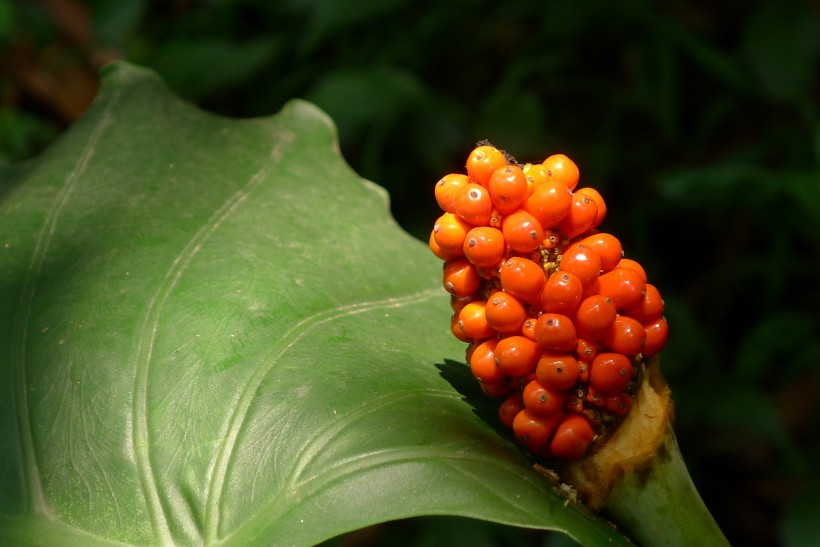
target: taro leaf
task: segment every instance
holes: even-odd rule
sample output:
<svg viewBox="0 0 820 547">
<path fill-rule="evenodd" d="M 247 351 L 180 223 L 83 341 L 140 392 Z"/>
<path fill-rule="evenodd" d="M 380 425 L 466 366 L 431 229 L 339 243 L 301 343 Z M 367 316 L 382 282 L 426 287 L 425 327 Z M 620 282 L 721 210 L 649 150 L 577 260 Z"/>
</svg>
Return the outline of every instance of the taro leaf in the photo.
<svg viewBox="0 0 820 547">
<path fill-rule="evenodd" d="M 152 72 L 119 62 L 104 69 L 102 93 L 88 113 L 36 161 L 3 172 L 0 212 L 0 439 L 0 544 L 311 544 L 373 523 L 421 515 L 456 515 L 527 527 L 561 530 L 587 546 L 629 543 L 604 522 L 566 501 L 458 390 L 464 346 L 450 335 L 448 299 L 440 286 L 440 265 L 423 243 L 405 234 L 390 216 L 385 192 L 354 174 L 339 155 L 332 123 L 312 105 L 296 100 L 270 119 L 230 120 L 199 111 L 172 96 Z"/>
</svg>

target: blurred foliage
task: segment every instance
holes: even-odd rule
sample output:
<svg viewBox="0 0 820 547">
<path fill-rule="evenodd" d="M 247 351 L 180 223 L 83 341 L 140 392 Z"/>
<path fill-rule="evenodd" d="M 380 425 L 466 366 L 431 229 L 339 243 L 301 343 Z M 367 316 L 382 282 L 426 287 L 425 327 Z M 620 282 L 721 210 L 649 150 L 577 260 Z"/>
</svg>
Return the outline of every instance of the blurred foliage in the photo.
<svg viewBox="0 0 820 547">
<path fill-rule="evenodd" d="M 664 295 L 672 332 L 662 363 L 675 393 L 679 441 L 700 491 L 733 544 L 797 546 L 819 541 L 816 521 L 819 480 L 812 466 L 820 455 L 820 5 L 798 0 L 648 1 L 513 0 L 499 4 L 479 1 L 253 0 L 96 0 L 0 1 L 0 164 L 33 157 L 81 113 L 94 97 L 98 67 L 118 56 L 156 69 L 179 94 L 213 112 L 241 117 L 273 114 L 290 97 L 307 98 L 328 112 L 338 124 L 342 151 L 355 170 L 390 190 L 394 215 L 407 230 L 424 241 L 438 213 L 431 188 L 444 173 L 461 170 L 472 143 L 486 138 L 523 161 L 536 161 L 560 150 L 577 160 L 584 184 L 600 189 L 610 210 L 604 228 L 622 239 L 627 255 L 640 260 Z M 368 544 L 368 538 L 415 537 L 420 545 L 436 545 L 463 522 L 419 519 L 408 537 L 407 522 L 357 534 L 356 545 Z M 471 523 L 485 544 L 509 544 L 511 532 Z M 531 543 L 551 544 L 552 537 L 521 535 Z"/>
</svg>

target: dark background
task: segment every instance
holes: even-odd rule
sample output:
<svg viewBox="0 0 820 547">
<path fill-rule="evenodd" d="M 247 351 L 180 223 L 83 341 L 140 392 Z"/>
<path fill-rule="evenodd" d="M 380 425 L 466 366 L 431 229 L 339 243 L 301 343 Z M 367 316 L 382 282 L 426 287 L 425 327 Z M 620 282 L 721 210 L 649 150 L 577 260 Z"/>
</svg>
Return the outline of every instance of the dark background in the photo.
<svg viewBox="0 0 820 547">
<path fill-rule="evenodd" d="M 676 399 L 678 440 L 699 490 L 733 545 L 820 545 L 820 478 L 814 469 L 820 459 L 820 118 L 820 4 L 796 0 L 718 1 L 511 1 L 504 2 L 409 0 L 230 0 L 218 1 L 74 0 L 0 1 L 0 164 L 32 158 L 83 113 L 97 91 L 97 70 L 110 59 L 121 58 L 156 69 L 176 93 L 210 111 L 237 117 L 272 115 L 290 98 L 307 98 L 328 112 L 337 122 L 343 155 L 359 173 L 390 190 L 394 216 L 410 233 L 425 241 L 438 214 L 432 186 L 444 173 L 460 171 L 474 142 L 485 138 L 524 161 L 540 161 L 552 153 L 565 152 L 580 166 L 582 185 L 598 188 L 610 211 L 603 228 L 621 238 L 627 256 L 640 261 L 664 296 L 672 334 L 661 360 Z M 336 545 L 566 545 L 566 539 L 549 534 L 451 518 L 391 522 L 331 541 Z"/>
</svg>

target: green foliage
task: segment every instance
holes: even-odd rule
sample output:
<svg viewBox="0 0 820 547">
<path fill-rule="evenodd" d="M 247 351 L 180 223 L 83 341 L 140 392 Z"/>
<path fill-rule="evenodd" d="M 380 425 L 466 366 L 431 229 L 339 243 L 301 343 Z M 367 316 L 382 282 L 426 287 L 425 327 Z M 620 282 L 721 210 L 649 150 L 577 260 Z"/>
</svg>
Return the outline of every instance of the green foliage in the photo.
<svg viewBox="0 0 820 547">
<path fill-rule="evenodd" d="M 90 111 L 38 159 L 4 174 L 6 192 L 0 205 L 0 302 L 0 377 L 0 437 L 0 543 L 26 545 L 58 537 L 61 545 L 165 544 L 310 545 L 378 522 L 427 515 L 453 515 L 524 527 L 563 531 L 586 546 L 630 544 L 604 521 L 563 497 L 554 484 L 535 471 L 510 440 L 497 435 L 495 414 L 460 361 L 464 349 L 448 332 L 449 301 L 440 285 L 438 260 L 391 219 L 384 190 L 358 177 L 339 157 L 332 122 L 307 102 L 290 101 L 277 116 L 240 122 L 203 113 L 172 96 L 153 73 L 119 62 L 106 68 L 103 92 Z"/>
<path fill-rule="evenodd" d="M 798 496 L 820 453 L 820 369 L 818 363 L 820 239 L 820 19 L 809 1 L 756 0 L 742 3 L 553 1 L 353 2 L 233 0 L 162 4 L 136 0 L 97 0 L 88 3 L 96 46 L 160 71 L 179 94 L 214 112 L 237 116 L 270 115 L 295 96 L 312 100 L 338 122 L 341 151 L 357 172 L 387 188 L 392 197 L 391 209 L 402 227 L 424 240 L 437 213 L 431 187 L 442 174 L 460 169 L 472 143 L 487 137 L 522 160 L 536 160 L 557 151 L 568 153 L 581 166 L 582 182 L 600 189 L 611 209 L 604 228 L 621 238 L 627 254 L 643 262 L 666 299 L 671 335 L 662 366 L 676 393 L 678 438 L 696 482 L 733 544 L 773 543 L 780 535 L 780 517 L 795 514 L 789 503 Z M 48 108 L 33 98 L 13 102 L 22 94 L 11 79 L 2 83 L 7 115 L 0 129 L 1 158 L 9 162 L 30 157 L 63 128 Z M 84 60 L 96 49 L 68 47 L 60 37 L 58 18 L 40 3 L 0 3 L 0 39 L 13 44 L 22 35 L 37 48 Z"/>
</svg>

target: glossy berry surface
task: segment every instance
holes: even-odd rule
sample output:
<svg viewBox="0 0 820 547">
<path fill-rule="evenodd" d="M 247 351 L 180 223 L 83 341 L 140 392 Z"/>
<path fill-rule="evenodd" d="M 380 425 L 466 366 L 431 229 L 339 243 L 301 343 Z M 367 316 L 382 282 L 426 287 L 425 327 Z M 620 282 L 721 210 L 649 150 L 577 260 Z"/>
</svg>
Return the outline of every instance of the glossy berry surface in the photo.
<svg viewBox="0 0 820 547">
<path fill-rule="evenodd" d="M 427 242 L 432 254 L 443 261 L 442 285 L 451 307 L 450 331 L 466 345 L 465 361 L 483 393 L 497 401 L 498 417 L 528 452 L 538 457 L 570 461 L 582 458 L 596 448 L 631 410 L 637 385 L 641 382 L 649 357 L 659 354 L 670 337 L 662 296 L 639 262 L 626 255 L 621 240 L 599 228 L 608 214 L 607 205 L 597 189 L 582 185 L 578 165 L 564 154 L 552 154 L 541 162 L 520 164 L 502 151 L 483 141 L 468 156 L 464 173 L 448 173 L 434 184 L 435 199 L 443 214 L 436 220 Z"/>
</svg>

